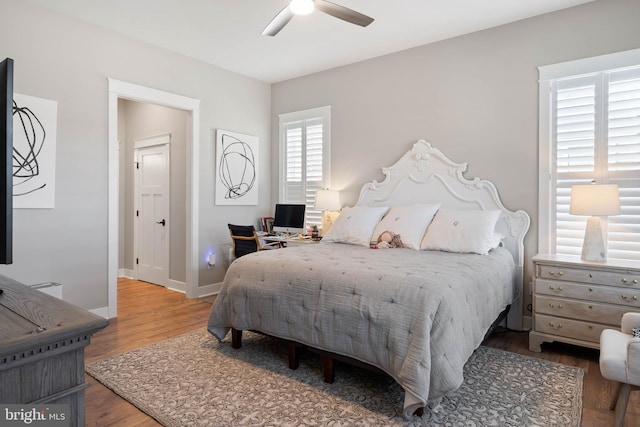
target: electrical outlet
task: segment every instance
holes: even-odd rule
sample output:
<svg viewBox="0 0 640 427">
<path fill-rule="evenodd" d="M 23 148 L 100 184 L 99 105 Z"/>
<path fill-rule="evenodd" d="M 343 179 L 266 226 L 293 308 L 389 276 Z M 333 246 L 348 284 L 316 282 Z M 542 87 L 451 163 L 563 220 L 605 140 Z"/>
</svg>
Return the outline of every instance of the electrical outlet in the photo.
<svg viewBox="0 0 640 427">
<path fill-rule="evenodd" d="M 217 253 L 213 252 L 209 254 L 208 259 L 207 265 L 207 269 L 211 269 L 215 266 L 216 262 L 216 254 Z"/>
</svg>

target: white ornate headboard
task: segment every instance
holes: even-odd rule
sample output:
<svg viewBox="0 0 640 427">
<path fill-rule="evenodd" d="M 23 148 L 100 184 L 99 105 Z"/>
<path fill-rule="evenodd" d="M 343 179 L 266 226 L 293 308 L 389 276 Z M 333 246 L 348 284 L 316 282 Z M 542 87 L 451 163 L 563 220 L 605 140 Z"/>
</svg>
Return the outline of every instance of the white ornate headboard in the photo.
<svg viewBox="0 0 640 427">
<path fill-rule="evenodd" d="M 386 178 L 381 182 L 373 181 L 363 185 L 356 205 L 381 206 L 397 206 L 420 203 L 441 203 L 443 207 L 462 209 L 498 210 L 503 211 L 495 230 L 503 235 L 502 245 L 512 253 L 517 268 L 514 281 L 519 297 L 512 305 L 508 322 L 510 328 L 521 329 L 522 321 L 522 307 L 524 248 L 523 240 L 529 228 L 531 218 L 524 210 L 510 211 L 504 207 L 495 186 L 492 182 L 476 178 L 468 180 L 463 175 L 468 163 L 454 163 L 440 151 L 424 140 L 419 140 L 413 146 L 401 159 L 391 166 L 381 168 Z"/>
</svg>

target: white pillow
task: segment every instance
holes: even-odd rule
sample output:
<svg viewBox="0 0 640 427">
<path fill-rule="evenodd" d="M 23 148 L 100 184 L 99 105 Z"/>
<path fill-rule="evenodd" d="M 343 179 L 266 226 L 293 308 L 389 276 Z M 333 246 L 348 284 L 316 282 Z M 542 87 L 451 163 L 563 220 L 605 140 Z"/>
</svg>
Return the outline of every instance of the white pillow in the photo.
<svg viewBox="0 0 640 427">
<path fill-rule="evenodd" d="M 350 208 L 348 207 L 343 208 L 340 214 L 333 223 L 331 227 L 322 240 L 324 242 L 335 242 L 352 244 L 356 245 L 369 246 L 373 231 L 376 225 L 387 211 L 388 207 L 355 206 Z"/>
<path fill-rule="evenodd" d="M 376 243 L 380 235 L 386 231 L 390 231 L 400 236 L 403 246 L 412 249 L 419 250 L 421 241 L 427 228 L 440 206 L 439 202 L 438 204 L 420 204 L 392 207 L 376 227 L 372 236 L 372 242 Z"/>
<path fill-rule="evenodd" d="M 421 249 L 438 250 L 452 252 L 486 254 L 500 244 L 501 236 L 495 232 L 495 226 L 500 216 L 500 210 L 460 210 L 441 208 L 435 216 L 428 228 L 421 245 Z"/>
</svg>

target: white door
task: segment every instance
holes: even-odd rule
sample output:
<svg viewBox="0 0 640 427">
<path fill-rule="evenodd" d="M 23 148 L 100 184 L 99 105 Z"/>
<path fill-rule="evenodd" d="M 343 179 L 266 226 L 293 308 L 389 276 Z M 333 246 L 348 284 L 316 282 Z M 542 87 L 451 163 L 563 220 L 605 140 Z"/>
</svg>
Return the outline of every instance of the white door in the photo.
<svg viewBox="0 0 640 427">
<path fill-rule="evenodd" d="M 136 191 L 135 246 L 137 277 L 140 280 L 164 286 L 168 286 L 169 272 L 169 243 L 170 232 L 169 209 L 169 144 L 139 148 L 135 149 L 136 165 Z"/>
</svg>

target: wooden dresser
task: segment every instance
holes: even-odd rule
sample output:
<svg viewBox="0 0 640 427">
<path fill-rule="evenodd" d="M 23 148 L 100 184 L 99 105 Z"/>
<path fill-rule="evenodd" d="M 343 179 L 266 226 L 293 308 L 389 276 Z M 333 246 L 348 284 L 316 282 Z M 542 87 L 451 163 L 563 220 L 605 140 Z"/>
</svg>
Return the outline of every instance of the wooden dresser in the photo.
<svg viewBox="0 0 640 427">
<path fill-rule="evenodd" d="M 0 404 L 60 404 L 69 405 L 70 426 L 84 426 L 84 390 L 88 385 L 84 379 L 84 347 L 89 344 L 91 335 L 96 331 L 108 325 L 108 320 L 44 293 L 30 288 L 4 276 L 0 276 L 0 370 Z"/>
<path fill-rule="evenodd" d="M 533 299 L 533 328 L 529 335 L 529 350 L 540 352 L 542 342 L 558 341 L 598 349 L 601 331 L 608 328 L 619 329 L 622 315 L 627 312 L 640 312 L 640 263 L 629 261 L 590 262 L 581 260 L 578 256 L 538 255 L 533 258 L 534 268 Z"/>
</svg>

